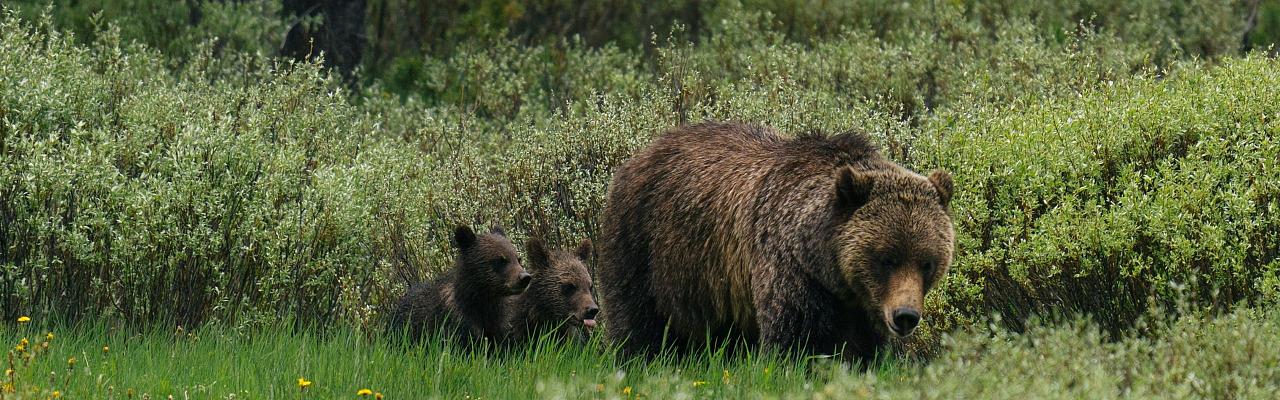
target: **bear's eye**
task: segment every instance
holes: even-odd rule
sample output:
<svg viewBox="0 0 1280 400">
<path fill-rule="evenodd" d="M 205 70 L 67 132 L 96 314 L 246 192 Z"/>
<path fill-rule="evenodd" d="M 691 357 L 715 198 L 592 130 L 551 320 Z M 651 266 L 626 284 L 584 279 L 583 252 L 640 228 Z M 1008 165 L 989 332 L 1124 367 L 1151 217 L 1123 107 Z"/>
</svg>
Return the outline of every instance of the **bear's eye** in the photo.
<svg viewBox="0 0 1280 400">
<path fill-rule="evenodd" d="M 924 262 L 921 267 L 922 271 L 925 276 L 931 276 L 936 268 L 936 264 L 930 261 L 928 262 Z"/>
<path fill-rule="evenodd" d="M 500 269 L 504 267 L 509 264 L 508 260 L 506 257 L 502 257 L 493 261 L 493 265 L 495 269 Z"/>
<path fill-rule="evenodd" d="M 572 294 L 576 289 L 576 285 L 570 283 L 566 283 L 561 285 L 562 295 L 566 297 Z"/>
<path fill-rule="evenodd" d="M 891 257 L 882 257 L 877 260 L 877 266 L 881 269 L 887 270 L 895 268 L 898 264 L 897 260 Z"/>
</svg>

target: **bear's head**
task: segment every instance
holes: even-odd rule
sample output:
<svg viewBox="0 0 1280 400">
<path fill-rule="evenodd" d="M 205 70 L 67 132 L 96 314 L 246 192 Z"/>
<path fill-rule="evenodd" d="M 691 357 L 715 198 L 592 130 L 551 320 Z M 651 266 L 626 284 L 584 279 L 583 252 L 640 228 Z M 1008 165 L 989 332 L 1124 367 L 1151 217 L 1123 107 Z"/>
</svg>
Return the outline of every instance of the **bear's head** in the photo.
<svg viewBox="0 0 1280 400">
<path fill-rule="evenodd" d="M 951 263 L 954 247 L 954 234 L 948 209 L 952 194 L 952 179 L 946 171 L 934 171 L 927 177 L 899 168 L 868 170 L 842 168 L 836 171 L 835 220 L 833 237 L 842 289 L 835 291 L 870 313 L 869 317 L 882 334 L 891 332 L 898 337 L 908 336 L 921 322 L 924 296 L 946 273 Z"/>
<path fill-rule="evenodd" d="M 595 319 L 599 310 L 592 293 L 593 282 L 584 262 L 592 253 L 592 242 L 588 239 L 583 240 L 573 253 L 559 250 L 548 250 L 540 239 L 531 239 L 526 245 L 530 268 L 534 275 L 534 281 L 529 290 L 539 308 L 547 315 L 570 326 L 580 326 L 590 331 L 597 325 Z"/>
<path fill-rule="evenodd" d="M 464 269 L 463 273 L 475 281 L 471 283 L 494 289 L 498 294 L 511 295 L 523 293 L 531 283 L 532 277 L 523 267 L 513 244 L 506 236 L 501 228 L 494 228 L 489 234 L 477 235 L 467 226 L 460 226 L 455 229 L 453 243 L 460 255 L 459 267 Z"/>
</svg>

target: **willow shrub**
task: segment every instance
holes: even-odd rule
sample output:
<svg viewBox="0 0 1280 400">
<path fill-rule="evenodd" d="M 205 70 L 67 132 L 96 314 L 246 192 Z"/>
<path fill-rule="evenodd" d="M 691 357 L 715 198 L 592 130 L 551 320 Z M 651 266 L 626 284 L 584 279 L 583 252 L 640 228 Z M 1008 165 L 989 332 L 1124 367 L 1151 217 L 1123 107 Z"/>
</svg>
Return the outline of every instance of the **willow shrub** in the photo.
<svg viewBox="0 0 1280 400">
<path fill-rule="evenodd" d="M 958 258 L 952 277 L 928 299 L 935 316 L 916 348 L 926 350 L 946 331 L 994 311 L 1015 323 L 1030 314 L 1055 310 L 1093 312 L 1109 326 L 1120 326 L 1150 299 L 1172 299 L 1173 282 L 1228 302 L 1277 296 L 1275 133 L 1276 66 L 1262 58 L 1231 59 L 1216 67 L 1194 62 L 1153 66 L 1151 52 L 1107 32 L 1080 30 L 1060 40 L 1019 23 L 940 46 L 931 33 L 908 45 L 887 44 L 870 32 L 848 31 L 837 39 L 808 45 L 790 44 L 752 26 L 772 23 L 769 15 L 743 11 L 723 20 L 712 41 L 661 46 L 654 71 L 634 67 L 636 54 L 611 48 L 475 46 L 452 58 L 431 61 L 442 97 L 460 87 L 475 96 L 440 102 L 396 98 L 374 87 L 352 94 L 312 64 L 293 64 L 259 56 L 213 57 L 215 45 L 207 41 L 176 71 L 159 53 L 121 41 L 119 31 L 104 30 L 91 45 L 80 45 L 47 23 L 32 25 L 9 16 L 0 26 L 0 299 L 6 319 L 20 314 L 196 324 L 213 320 L 240 326 L 263 326 L 287 319 L 303 325 L 374 325 L 408 280 L 425 278 L 449 263 L 448 231 L 457 224 L 505 225 L 517 241 L 536 234 L 564 244 L 595 235 L 611 170 L 662 130 L 685 121 L 731 119 L 775 125 L 786 131 L 860 129 L 871 133 L 893 158 L 920 170 L 947 168 L 957 177 Z"/>
<path fill-rule="evenodd" d="M 1027 315 L 1053 310 L 1093 313 L 1106 328 L 1122 328 L 1154 301 L 1164 306 L 1183 295 L 1203 304 L 1220 306 L 1242 301 L 1252 305 L 1276 297 L 1280 286 L 1280 146 L 1280 106 L 1271 100 L 1280 94 L 1280 68 L 1272 58 L 1251 57 L 1229 60 L 1219 67 L 1188 67 L 1166 78 L 1144 77 L 1118 81 L 1076 97 L 938 113 L 917 143 L 917 164 L 950 169 L 957 178 L 953 215 L 957 223 L 959 252 L 952 275 L 933 304 L 959 318 L 997 311 L 1015 323 Z"/>
</svg>

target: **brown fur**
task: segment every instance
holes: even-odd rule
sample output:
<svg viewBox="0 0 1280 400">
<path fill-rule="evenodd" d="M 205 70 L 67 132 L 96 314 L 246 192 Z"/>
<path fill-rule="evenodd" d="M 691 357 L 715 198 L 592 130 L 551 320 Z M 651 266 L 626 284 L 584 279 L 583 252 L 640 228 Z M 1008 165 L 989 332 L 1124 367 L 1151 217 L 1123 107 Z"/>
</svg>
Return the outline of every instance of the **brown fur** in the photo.
<svg viewBox="0 0 1280 400">
<path fill-rule="evenodd" d="M 499 228 L 486 235 L 476 236 L 468 227 L 460 226 L 455 231 L 453 245 L 458 252 L 454 267 L 446 274 L 429 283 L 413 284 L 397 304 L 391 318 L 391 330 L 406 330 L 412 338 L 417 339 L 429 334 L 436 334 L 469 342 L 482 339 L 497 340 L 504 334 L 505 311 L 502 306 L 506 298 L 523 292 L 532 279 L 522 266 L 513 244 Z"/>
<path fill-rule="evenodd" d="M 947 207 L 952 192 L 949 174 L 937 170 L 928 179 L 884 159 L 864 135 L 851 133 L 828 137 L 810 135 L 786 140 L 769 128 L 723 123 L 709 123 L 678 128 L 665 134 L 616 170 L 603 216 L 602 260 L 598 270 L 608 336 L 631 351 L 656 350 L 663 342 L 678 347 L 699 344 L 702 338 L 744 338 L 747 342 L 817 352 L 837 351 L 845 346 L 848 353 L 871 357 L 891 333 L 894 310 L 921 309 L 924 293 L 948 270 L 953 250 L 953 234 Z"/>
<path fill-rule="evenodd" d="M 599 310 L 592 294 L 594 286 L 584 261 L 590 258 L 592 247 L 590 240 L 584 240 L 573 253 L 560 250 L 548 250 L 541 240 L 533 239 L 526 244 L 527 265 L 533 276 L 533 281 L 526 292 L 508 299 L 510 333 L 508 338 L 514 343 L 521 343 L 532 339 L 536 335 L 554 330 L 560 337 L 581 339 L 594 327 L 596 314 Z"/>
</svg>

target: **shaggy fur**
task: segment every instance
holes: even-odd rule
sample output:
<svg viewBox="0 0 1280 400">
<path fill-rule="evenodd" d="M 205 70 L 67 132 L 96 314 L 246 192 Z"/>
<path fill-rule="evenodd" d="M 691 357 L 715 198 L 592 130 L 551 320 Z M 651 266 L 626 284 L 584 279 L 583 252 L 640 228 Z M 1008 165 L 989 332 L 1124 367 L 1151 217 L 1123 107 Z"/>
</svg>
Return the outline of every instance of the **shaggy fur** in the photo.
<svg viewBox="0 0 1280 400">
<path fill-rule="evenodd" d="M 554 330 L 561 338 L 583 339 L 596 325 L 595 318 L 599 310 L 592 294 L 594 286 L 584 261 L 590 259 L 593 244 L 588 240 L 584 240 L 573 253 L 560 250 L 548 250 L 541 240 L 533 239 L 526 244 L 527 265 L 533 276 L 533 281 L 526 293 L 508 298 L 510 314 L 509 324 L 510 330 L 509 339 L 514 343 L 521 343 L 532 339 L 536 335 Z"/>
<path fill-rule="evenodd" d="M 952 191 L 950 175 L 938 170 L 926 178 L 884 159 L 864 134 L 848 133 L 830 137 L 808 135 L 786 140 L 770 128 L 726 123 L 708 123 L 679 128 L 668 132 L 619 168 L 614 175 L 603 217 L 602 259 L 598 271 L 608 337 L 630 352 L 656 351 L 663 343 L 679 348 L 701 344 L 706 336 L 714 339 L 741 338 L 747 342 L 813 353 L 839 351 L 870 358 L 890 334 L 908 335 L 919 320 L 923 296 L 947 270 L 953 253 L 953 231 L 947 207 Z"/>
<path fill-rule="evenodd" d="M 503 307 L 505 298 L 522 293 L 533 279 L 522 266 L 514 246 L 499 228 L 486 235 L 476 236 L 468 227 L 462 226 L 455 230 L 453 244 L 458 253 L 455 265 L 448 273 L 429 283 L 414 284 L 397 304 L 391 318 L 391 329 L 406 330 L 414 340 L 435 333 L 469 342 L 483 339 L 498 340 L 503 336 L 506 316 Z"/>
</svg>

